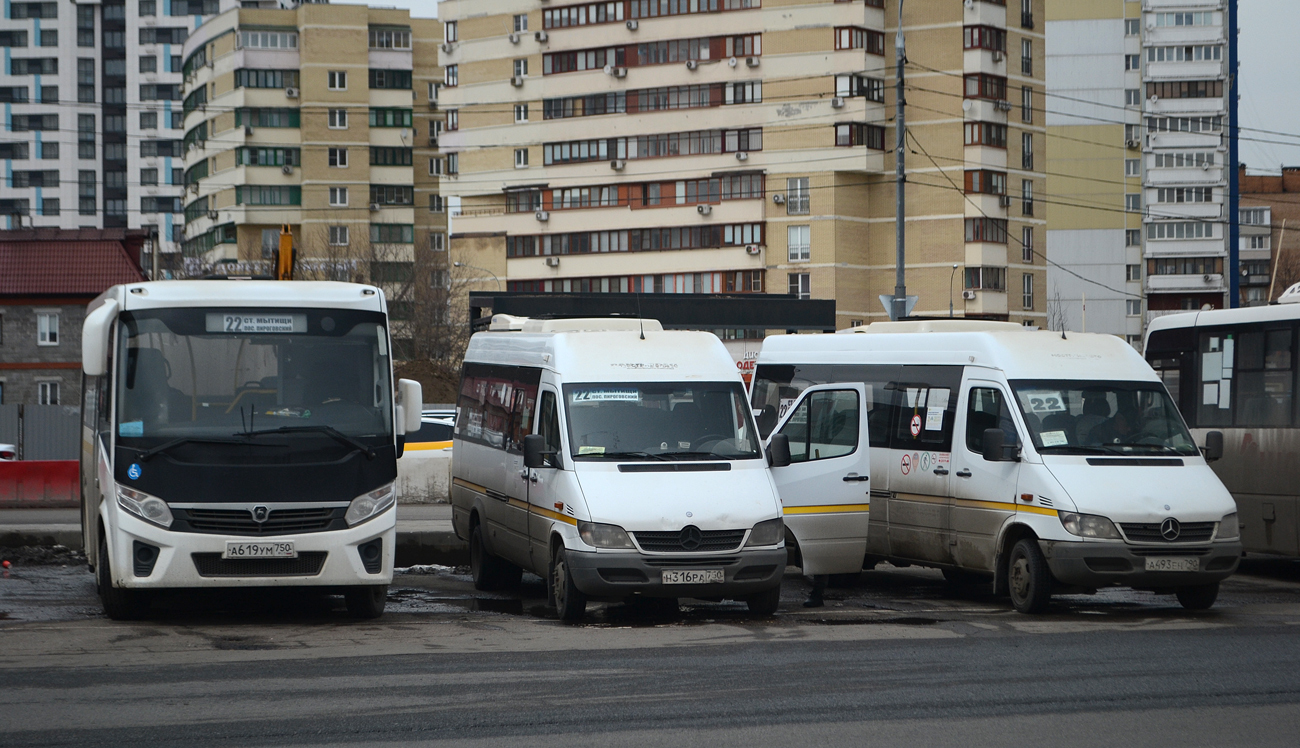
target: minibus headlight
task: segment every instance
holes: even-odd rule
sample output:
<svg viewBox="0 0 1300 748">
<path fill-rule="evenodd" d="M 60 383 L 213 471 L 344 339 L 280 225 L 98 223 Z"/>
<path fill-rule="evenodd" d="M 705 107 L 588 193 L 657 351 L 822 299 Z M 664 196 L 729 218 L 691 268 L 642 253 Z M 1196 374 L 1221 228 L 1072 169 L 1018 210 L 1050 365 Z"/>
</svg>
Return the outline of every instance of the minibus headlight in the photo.
<svg viewBox="0 0 1300 748">
<path fill-rule="evenodd" d="M 784 537 L 784 530 L 782 517 L 758 523 L 754 526 L 745 547 L 756 546 L 770 546 L 777 545 Z"/>
<path fill-rule="evenodd" d="M 124 510 L 149 522 L 164 528 L 169 528 L 173 521 L 173 516 L 167 504 L 162 500 L 154 496 L 119 485 L 116 490 L 118 503 Z"/>
<path fill-rule="evenodd" d="M 625 549 L 633 549 L 634 547 L 630 538 L 624 529 L 616 525 L 599 523 L 578 522 L 578 530 L 581 538 L 587 545 L 598 548 Z"/>
<path fill-rule="evenodd" d="M 352 500 L 345 515 L 345 521 L 351 527 L 371 519 L 387 510 L 395 501 L 394 483 L 382 487 L 357 497 Z"/>
<path fill-rule="evenodd" d="M 1103 516 L 1082 514 L 1067 512 L 1059 512 L 1059 518 L 1067 532 L 1077 536 L 1088 538 L 1121 539 L 1121 536 L 1112 521 Z"/>
<path fill-rule="evenodd" d="M 1223 517 L 1219 524 L 1217 538 L 1218 540 L 1237 539 L 1240 535 L 1239 530 L 1238 517 L 1237 513 L 1232 513 Z"/>
</svg>

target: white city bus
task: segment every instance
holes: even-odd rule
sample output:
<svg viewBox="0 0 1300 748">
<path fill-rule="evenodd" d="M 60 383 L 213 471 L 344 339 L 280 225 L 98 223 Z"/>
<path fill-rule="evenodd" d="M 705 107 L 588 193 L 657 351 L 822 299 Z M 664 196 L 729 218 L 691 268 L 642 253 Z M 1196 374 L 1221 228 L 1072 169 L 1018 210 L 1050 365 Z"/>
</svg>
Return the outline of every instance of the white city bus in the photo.
<svg viewBox="0 0 1300 748">
<path fill-rule="evenodd" d="M 344 594 L 349 613 L 357 617 L 381 616 L 392 575 L 395 538 L 394 480 L 404 432 L 420 426 L 420 384 L 399 380 L 395 407 L 386 305 L 381 290 L 359 284 L 203 279 L 113 286 L 90 304 L 83 330 L 84 380 L 81 479 L 83 541 L 105 611 L 114 620 L 146 615 L 154 591 L 176 588 L 311 586 Z"/>
<path fill-rule="evenodd" d="M 1144 351 L 1153 368 L 1160 374 L 1195 436 L 1217 446 L 1213 469 L 1236 500 L 1245 551 L 1300 557 L 1300 465 L 1300 410 L 1296 396 L 1300 342 L 1300 283 L 1281 296 L 1281 304 L 1259 307 L 1205 311 L 1159 317 L 1150 324 Z"/>
</svg>

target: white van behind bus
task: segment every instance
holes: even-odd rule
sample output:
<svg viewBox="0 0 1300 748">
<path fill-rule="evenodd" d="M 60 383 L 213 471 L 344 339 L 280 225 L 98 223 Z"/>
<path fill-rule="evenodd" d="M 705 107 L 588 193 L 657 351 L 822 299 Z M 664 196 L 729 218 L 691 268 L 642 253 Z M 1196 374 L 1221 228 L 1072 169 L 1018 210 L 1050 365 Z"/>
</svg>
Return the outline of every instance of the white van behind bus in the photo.
<svg viewBox="0 0 1300 748">
<path fill-rule="evenodd" d="M 881 322 L 832 335 L 769 336 L 760 354 L 751 395 L 762 435 L 787 434 L 794 464 L 773 471 L 784 501 L 787 528 L 805 558 L 829 545 L 841 552 L 813 559 L 819 574 L 844 570 L 849 537 L 817 510 L 792 515 L 801 504 L 815 505 L 867 474 L 849 449 L 843 425 L 860 417 L 870 442 L 869 519 L 863 546 L 867 567 L 882 559 L 941 568 L 947 577 L 992 576 L 997 592 L 1008 592 L 1017 611 L 1044 611 L 1053 592 L 1078 592 L 1116 585 L 1176 594 L 1183 607 L 1198 609 L 1213 605 L 1220 581 L 1235 571 L 1241 552 L 1235 503 L 1205 461 L 1159 378 L 1131 347 L 1115 336 L 1028 330 L 1010 323 L 970 321 Z M 819 478 L 789 491 L 785 473 L 825 462 Z M 862 398 L 861 416 L 850 412 L 854 397 Z"/>
<path fill-rule="evenodd" d="M 483 332 L 473 335 L 465 357 L 453 437 L 452 498 L 454 531 L 470 543 L 473 578 L 478 589 L 501 589 L 518 584 L 523 569 L 542 576 L 561 619 L 580 620 L 590 599 L 689 598 L 745 600 L 751 611 L 768 615 L 777 609 L 786 558 L 781 508 L 739 373 L 721 342 L 711 333 L 663 330 L 655 320 L 591 320 L 513 321 L 518 331 Z"/>
</svg>

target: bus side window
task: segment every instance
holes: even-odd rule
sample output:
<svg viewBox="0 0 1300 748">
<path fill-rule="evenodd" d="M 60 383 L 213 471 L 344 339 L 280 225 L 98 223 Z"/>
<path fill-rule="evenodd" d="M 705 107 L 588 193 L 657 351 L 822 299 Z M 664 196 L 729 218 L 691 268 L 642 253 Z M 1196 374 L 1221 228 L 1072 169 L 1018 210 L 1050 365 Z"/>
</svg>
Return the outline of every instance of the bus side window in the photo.
<svg viewBox="0 0 1300 748">
<path fill-rule="evenodd" d="M 554 451 L 558 453 L 561 449 L 560 427 L 554 392 L 548 390 L 542 393 L 541 403 L 538 413 L 537 433 L 544 437 L 547 451 Z M 555 457 L 548 455 L 546 461 L 548 466 L 559 467 L 562 462 Z"/>
<path fill-rule="evenodd" d="M 1005 399 L 999 390 L 992 388 L 972 388 L 969 394 L 966 427 L 966 445 L 968 450 L 976 454 L 982 454 L 984 430 L 998 428 L 1002 430 L 1006 436 L 1004 443 L 1009 445 L 1018 443 L 1017 431 L 1008 411 Z"/>
<path fill-rule="evenodd" d="M 890 447 L 896 449 L 951 452 L 953 426 L 958 388 L 961 380 L 962 366 L 903 366 L 901 380 L 891 383 L 894 393 L 894 409 L 896 414 Z"/>
</svg>

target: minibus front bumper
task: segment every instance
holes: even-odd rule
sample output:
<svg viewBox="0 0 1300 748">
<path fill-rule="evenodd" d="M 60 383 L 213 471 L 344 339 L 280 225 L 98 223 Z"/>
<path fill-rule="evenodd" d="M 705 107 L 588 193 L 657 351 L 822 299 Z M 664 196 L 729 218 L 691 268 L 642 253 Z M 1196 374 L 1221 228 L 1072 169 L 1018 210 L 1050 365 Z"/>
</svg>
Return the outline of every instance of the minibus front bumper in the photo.
<svg viewBox="0 0 1300 748">
<path fill-rule="evenodd" d="M 784 547 L 773 549 L 747 550 L 721 555 L 648 555 L 637 553 L 584 552 L 571 549 L 567 551 L 567 561 L 576 587 L 591 598 L 620 599 L 634 596 L 663 598 L 740 599 L 766 591 L 780 584 L 787 562 L 787 553 Z M 665 571 L 722 570 L 724 581 L 695 584 L 664 583 Z"/>
<path fill-rule="evenodd" d="M 1097 542 L 1040 540 L 1039 543 L 1053 575 L 1059 582 L 1080 587 L 1093 588 L 1117 585 L 1143 589 L 1168 589 L 1216 583 L 1230 576 L 1237 568 L 1243 549 L 1241 542 L 1218 542 L 1179 547 L 1128 544 L 1121 542 Z M 1165 570 L 1152 567 L 1190 565 L 1194 559 L 1196 570 Z"/>
</svg>

